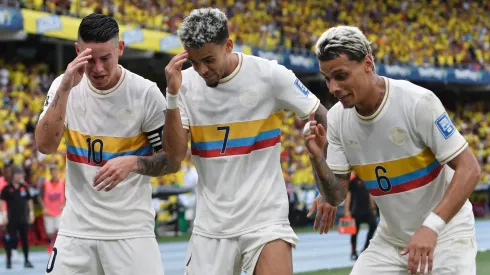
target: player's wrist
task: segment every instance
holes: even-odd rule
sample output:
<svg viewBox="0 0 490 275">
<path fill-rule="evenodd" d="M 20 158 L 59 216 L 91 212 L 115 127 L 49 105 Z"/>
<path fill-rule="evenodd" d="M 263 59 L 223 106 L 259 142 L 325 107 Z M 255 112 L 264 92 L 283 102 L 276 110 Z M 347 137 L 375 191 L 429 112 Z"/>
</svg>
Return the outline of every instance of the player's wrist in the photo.
<svg viewBox="0 0 490 275">
<path fill-rule="evenodd" d="M 424 221 L 422 226 L 424 226 L 432 230 L 438 234 L 445 228 L 446 224 L 446 223 L 441 217 L 436 214 L 432 212 L 431 212 L 427 218 Z"/>
<path fill-rule="evenodd" d="M 177 109 L 178 107 L 178 96 L 177 94 L 173 94 L 169 92 L 167 94 L 167 108 L 168 110 Z"/>
</svg>

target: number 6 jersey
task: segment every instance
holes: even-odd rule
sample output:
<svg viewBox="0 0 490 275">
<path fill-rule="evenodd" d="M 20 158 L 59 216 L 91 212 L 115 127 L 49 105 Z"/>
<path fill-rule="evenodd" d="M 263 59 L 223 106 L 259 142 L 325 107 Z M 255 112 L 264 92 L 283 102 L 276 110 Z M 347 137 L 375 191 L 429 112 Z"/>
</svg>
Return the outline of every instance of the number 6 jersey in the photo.
<svg viewBox="0 0 490 275">
<path fill-rule="evenodd" d="M 67 150 L 66 171 L 66 205 L 62 213 L 59 234 L 73 237 L 103 240 L 142 237 L 154 237 L 154 210 L 151 203 L 152 191 L 150 177 L 132 173 L 110 192 L 98 191 L 93 187 L 93 179 L 99 169 L 109 160 L 116 157 L 130 155 L 143 156 L 152 154 L 162 148 L 161 135 L 165 118 L 166 100 L 156 84 L 121 67 L 122 73 L 119 81 L 115 87 L 105 92 L 95 89 L 84 74 L 80 83 L 71 90 L 67 104 L 64 135 Z M 60 75 L 51 85 L 41 118 L 51 106 L 52 100 L 56 98 L 56 92 L 64 75 Z"/>
<path fill-rule="evenodd" d="M 194 233 L 211 238 L 228 238 L 241 235 L 269 225 L 278 224 L 288 224 L 288 199 L 280 162 L 280 138 L 281 114 L 284 109 L 288 109 L 305 118 L 319 106 L 319 101 L 295 76 L 292 72 L 276 62 L 239 53 L 239 66 L 227 77 L 222 79 L 216 88 L 207 87 L 205 82 L 193 68 L 183 71 L 183 82 L 179 94 L 179 104 L 183 126 L 190 130 L 192 158 L 198 172 L 197 203 Z"/>
<path fill-rule="evenodd" d="M 373 115 L 366 117 L 359 115 L 355 108 L 345 109 L 339 102 L 329 111 L 327 136 L 329 141 L 327 160 L 329 167 L 337 174 L 347 173 L 353 170 L 361 178 L 380 209 L 381 219 L 378 232 L 382 237 L 394 245 L 404 247 L 429 214 L 438 205 L 445 193 L 455 172 L 446 164 L 467 148 L 467 142 L 454 126 L 439 99 L 430 91 L 406 81 L 389 79 L 385 78 L 386 92 L 380 107 Z M 438 240 L 443 241 L 450 238 L 474 236 L 474 218 L 471 204 L 467 200 L 462 208 L 439 235 Z"/>
</svg>

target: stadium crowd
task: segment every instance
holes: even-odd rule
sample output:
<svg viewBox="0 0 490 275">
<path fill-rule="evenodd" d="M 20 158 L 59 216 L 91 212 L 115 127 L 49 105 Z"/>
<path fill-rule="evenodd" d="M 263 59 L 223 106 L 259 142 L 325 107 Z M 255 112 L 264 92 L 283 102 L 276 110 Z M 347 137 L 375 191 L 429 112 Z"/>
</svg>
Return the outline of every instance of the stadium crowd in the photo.
<svg viewBox="0 0 490 275">
<path fill-rule="evenodd" d="M 82 17 L 94 12 L 107 14 L 115 17 L 119 22 L 167 32 L 174 33 L 187 13 L 196 7 L 209 6 L 218 7 L 225 11 L 230 19 L 229 27 L 235 42 L 269 50 L 278 49 L 290 49 L 310 53 L 315 41 L 324 30 L 334 25 L 343 24 L 359 26 L 372 42 L 373 50 L 377 61 L 387 64 L 399 63 L 421 65 L 468 67 L 475 69 L 484 68 L 490 69 L 490 16 L 490 0 L 476 1 L 453 0 L 441 1 L 405 1 L 303 0 L 259 0 L 251 1 L 229 0 L 196 0 L 192 1 L 178 0 L 99 0 L 20 0 L 22 7 L 65 15 Z"/>
</svg>

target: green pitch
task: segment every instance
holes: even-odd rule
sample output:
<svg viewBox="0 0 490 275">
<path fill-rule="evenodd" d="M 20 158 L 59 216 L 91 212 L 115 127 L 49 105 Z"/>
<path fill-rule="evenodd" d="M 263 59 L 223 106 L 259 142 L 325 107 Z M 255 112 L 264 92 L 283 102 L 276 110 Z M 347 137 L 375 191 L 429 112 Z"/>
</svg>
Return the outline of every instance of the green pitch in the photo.
<svg viewBox="0 0 490 275">
<path fill-rule="evenodd" d="M 485 251 L 487 252 L 479 252 L 477 255 L 476 264 L 477 262 L 477 275 L 486 275 L 490 274 L 490 251 Z M 343 268 L 339 269 L 324 270 L 313 272 L 299 273 L 296 275 L 348 275 L 351 270 L 351 268 Z"/>
</svg>

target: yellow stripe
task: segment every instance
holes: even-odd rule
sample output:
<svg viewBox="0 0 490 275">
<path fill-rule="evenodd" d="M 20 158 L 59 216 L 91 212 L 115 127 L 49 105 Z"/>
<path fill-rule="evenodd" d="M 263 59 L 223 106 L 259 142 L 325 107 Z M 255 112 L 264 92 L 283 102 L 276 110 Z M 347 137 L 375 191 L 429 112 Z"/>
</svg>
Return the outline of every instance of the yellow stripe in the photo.
<svg viewBox="0 0 490 275">
<path fill-rule="evenodd" d="M 352 166 L 353 170 L 357 173 L 357 175 L 365 181 L 376 180 L 376 176 L 375 169 L 378 166 L 382 166 L 386 169 L 386 173 L 381 172 L 383 176 L 392 177 L 396 177 L 407 174 L 426 167 L 434 161 L 435 157 L 430 148 L 426 148 L 426 149 L 417 155 L 405 158 L 373 164 Z"/>
<path fill-rule="evenodd" d="M 81 148 L 87 149 L 87 138 L 91 138 L 91 141 L 98 139 L 102 140 L 103 144 L 103 151 L 110 153 L 117 153 L 136 150 L 145 146 L 149 144 L 148 139 L 143 133 L 133 137 L 128 138 L 118 137 L 96 136 L 83 134 L 77 131 L 67 129 L 65 133 L 65 137 L 69 145 Z"/>
<path fill-rule="evenodd" d="M 229 139 L 234 139 L 252 137 L 257 136 L 261 132 L 275 129 L 280 128 L 282 121 L 282 113 L 274 113 L 268 119 L 243 122 L 237 122 L 226 124 L 211 125 L 201 126 L 191 126 L 190 129 L 192 137 L 193 142 L 201 142 L 218 141 L 223 140 L 225 132 L 217 130 L 217 127 L 222 126 L 230 126 Z"/>
</svg>

